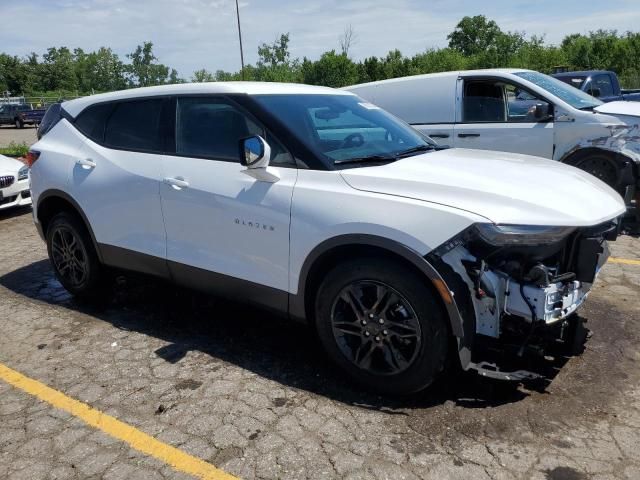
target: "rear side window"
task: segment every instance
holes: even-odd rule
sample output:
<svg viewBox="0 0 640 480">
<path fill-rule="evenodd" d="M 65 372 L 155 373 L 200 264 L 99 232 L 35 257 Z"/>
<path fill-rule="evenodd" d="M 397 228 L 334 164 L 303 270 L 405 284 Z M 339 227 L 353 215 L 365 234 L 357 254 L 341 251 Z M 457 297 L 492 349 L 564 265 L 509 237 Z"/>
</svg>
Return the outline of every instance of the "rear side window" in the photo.
<svg viewBox="0 0 640 480">
<path fill-rule="evenodd" d="M 109 147 L 129 150 L 159 152 L 163 151 L 163 143 L 160 125 L 164 99 L 149 99 L 114 103 L 114 109 L 108 118 L 105 130 L 104 143 Z"/>
<path fill-rule="evenodd" d="M 78 117 L 75 123 L 76 128 L 82 132 L 85 136 L 98 143 L 103 143 L 106 122 L 109 115 L 113 109 L 113 104 L 109 103 L 107 104 L 99 104 L 91 106 L 84 110 Z"/>
<path fill-rule="evenodd" d="M 38 139 L 40 139 L 52 129 L 62 118 L 62 107 L 60 103 L 55 103 L 48 107 L 38 127 L 37 134 Z"/>
</svg>

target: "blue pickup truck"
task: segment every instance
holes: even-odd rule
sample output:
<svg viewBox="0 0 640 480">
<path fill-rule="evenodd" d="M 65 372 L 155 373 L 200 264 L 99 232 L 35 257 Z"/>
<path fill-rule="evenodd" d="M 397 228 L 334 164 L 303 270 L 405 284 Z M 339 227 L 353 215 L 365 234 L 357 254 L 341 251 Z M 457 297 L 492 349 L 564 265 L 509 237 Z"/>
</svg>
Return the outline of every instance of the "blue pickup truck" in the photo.
<svg viewBox="0 0 640 480">
<path fill-rule="evenodd" d="M 0 125 L 7 124 L 13 125 L 17 128 L 22 128 L 28 124 L 36 126 L 40 124 L 46 110 L 47 109 L 41 108 L 33 109 L 31 105 L 27 104 L 8 104 L 0 104 Z"/>
<path fill-rule="evenodd" d="M 629 101 L 640 101 L 640 90 L 627 90 L 621 89 L 619 81 L 615 72 L 598 70 L 592 71 L 581 71 L 557 73 L 552 76 L 599 99 L 604 102 L 608 102 L 624 100 Z"/>
</svg>

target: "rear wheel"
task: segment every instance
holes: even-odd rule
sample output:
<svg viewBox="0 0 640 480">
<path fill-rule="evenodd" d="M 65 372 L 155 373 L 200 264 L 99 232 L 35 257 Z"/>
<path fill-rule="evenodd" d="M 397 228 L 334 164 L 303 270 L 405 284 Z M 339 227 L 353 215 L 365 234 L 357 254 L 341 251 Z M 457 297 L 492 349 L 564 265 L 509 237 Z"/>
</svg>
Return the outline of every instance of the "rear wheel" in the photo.
<svg viewBox="0 0 640 480">
<path fill-rule="evenodd" d="M 388 259 L 362 258 L 343 263 L 329 272 L 320 286 L 316 300 L 316 326 L 320 340 L 331 359 L 356 381 L 372 389 L 387 393 L 406 394 L 416 392 L 429 386 L 446 365 L 448 338 L 445 315 L 437 299 L 422 277 L 402 265 Z"/>
<path fill-rule="evenodd" d="M 101 294 L 102 274 L 102 269 L 90 237 L 86 229 L 76 216 L 63 211 L 52 218 L 47 229 L 47 250 L 56 276 L 65 289 L 75 296 L 82 298 L 96 298 Z"/>
<path fill-rule="evenodd" d="M 15 128 L 20 129 L 24 128 L 24 122 L 18 118 L 16 118 L 14 123 L 15 127 Z"/>
</svg>

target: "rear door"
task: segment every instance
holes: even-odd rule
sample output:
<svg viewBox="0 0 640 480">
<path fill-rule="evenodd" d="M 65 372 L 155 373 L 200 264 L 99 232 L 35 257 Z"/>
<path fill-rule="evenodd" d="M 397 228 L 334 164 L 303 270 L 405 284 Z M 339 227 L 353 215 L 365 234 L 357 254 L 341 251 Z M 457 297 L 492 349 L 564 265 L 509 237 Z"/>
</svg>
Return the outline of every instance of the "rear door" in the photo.
<svg viewBox="0 0 640 480">
<path fill-rule="evenodd" d="M 554 141 L 553 106 L 520 86 L 501 79 L 465 77 L 459 81 L 458 96 L 461 100 L 457 114 L 457 119 L 454 129 L 453 145 L 458 148 L 465 148 L 502 151 L 552 158 Z M 535 118 L 535 108 L 548 110 L 549 114 L 541 118 Z"/>
<path fill-rule="evenodd" d="M 75 124 L 88 138 L 73 166 L 70 182 L 72 194 L 83 209 L 90 222 L 106 263 L 162 275 L 166 274 L 166 242 L 159 190 L 162 177 L 162 161 L 164 146 L 163 115 L 170 106 L 170 100 L 164 97 L 118 102 L 93 106 L 81 113 Z"/>
</svg>

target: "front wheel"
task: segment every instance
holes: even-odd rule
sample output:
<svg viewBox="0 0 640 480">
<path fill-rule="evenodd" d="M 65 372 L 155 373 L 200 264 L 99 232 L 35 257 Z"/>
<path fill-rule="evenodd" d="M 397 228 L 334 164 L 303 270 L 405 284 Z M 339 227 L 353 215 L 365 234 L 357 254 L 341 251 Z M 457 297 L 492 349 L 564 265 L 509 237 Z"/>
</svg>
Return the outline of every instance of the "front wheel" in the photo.
<svg viewBox="0 0 640 480">
<path fill-rule="evenodd" d="M 620 175 L 618 166 L 614 160 L 605 154 L 594 154 L 586 157 L 575 164 L 576 167 L 596 177 L 614 189 L 619 190 L 619 179 Z"/>
<path fill-rule="evenodd" d="M 340 264 L 327 274 L 318 291 L 315 308 L 315 318 L 318 335 L 323 346 L 332 360 L 356 381 L 374 390 L 394 394 L 409 394 L 428 387 L 445 367 L 449 340 L 445 314 L 436 296 L 425 283 L 425 279 L 410 269 L 391 260 L 375 258 L 360 258 Z"/>
<path fill-rule="evenodd" d="M 65 289 L 75 296 L 82 298 L 91 299 L 98 297 L 101 293 L 102 269 L 89 234 L 83 224 L 73 215 L 63 211 L 53 217 L 47 229 L 47 246 L 48 254 L 56 276 Z"/>
</svg>

